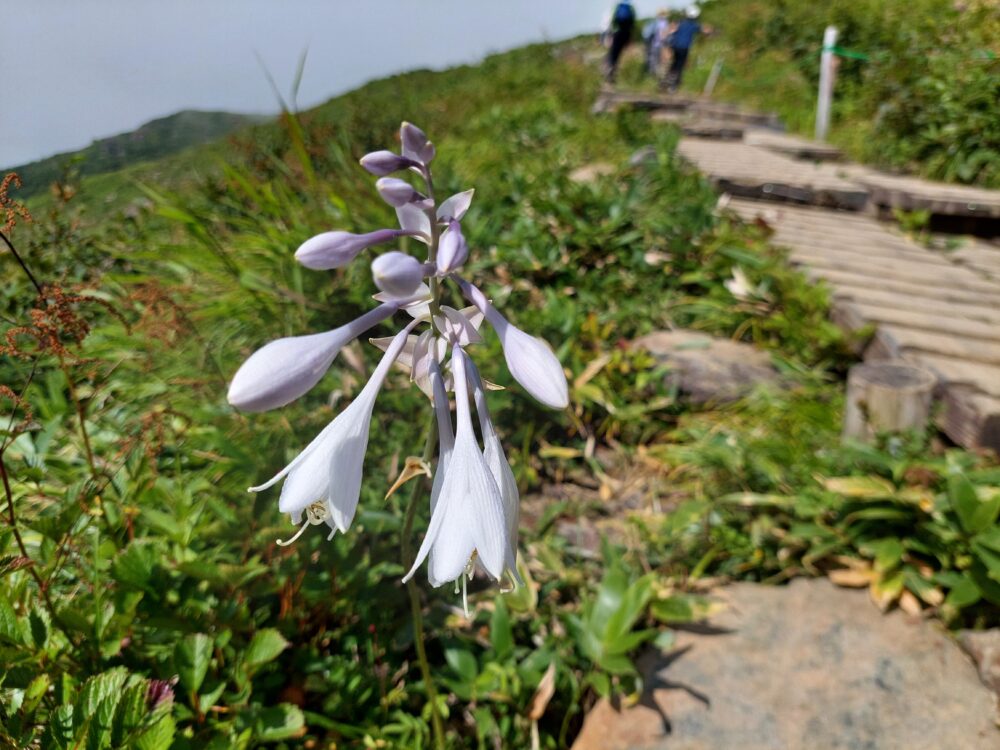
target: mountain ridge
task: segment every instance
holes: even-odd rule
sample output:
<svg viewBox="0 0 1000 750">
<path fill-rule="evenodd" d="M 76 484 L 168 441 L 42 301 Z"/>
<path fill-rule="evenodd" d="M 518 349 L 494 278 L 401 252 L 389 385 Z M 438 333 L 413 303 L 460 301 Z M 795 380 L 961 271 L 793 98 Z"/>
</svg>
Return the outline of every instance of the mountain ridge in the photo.
<svg viewBox="0 0 1000 750">
<path fill-rule="evenodd" d="M 186 109 L 145 122 L 136 129 L 93 141 L 84 148 L 64 152 L 16 166 L 0 169 L 0 173 L 17 172 L 23 181 L 23 187 L 19 192 L 22 198 L 37 195 L 61 177 L 67 164 L 75 164 L 81 177 L 115 172 L 133 165 L 154 160 L 177 153 L 189 147 L 213 142 L 245 127 L 271 120 L 272 116 L 236 113 L 219 110 Z"/>
</svg>

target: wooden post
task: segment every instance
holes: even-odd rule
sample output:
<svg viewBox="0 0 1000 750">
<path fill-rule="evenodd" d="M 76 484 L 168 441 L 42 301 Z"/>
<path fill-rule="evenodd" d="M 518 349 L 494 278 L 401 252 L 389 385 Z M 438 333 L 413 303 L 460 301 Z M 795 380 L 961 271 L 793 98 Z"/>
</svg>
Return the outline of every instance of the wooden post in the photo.
<svg viewBox="0 0 1000 750">
<path fill-rule="evenodd" d="M 828 135 L 835 73 L 835 57 L 833 49 L 836 44 L 838 33 L 836 27 L 828 26 L 824 33 L 821 58 L 819 88 L 815 129 L 815 136 L 818 141 L 825 141 Z"/>
<path fill-rule="evenodd" d="M 707 98 L 711 96 L 717 83 L 723 64 L 723 60 L 720 56 L 714 63 L 709 76 L 706 82 L 703 92 L 703 96 Z"/>
<path fill-rule="evenodd" d="M 878 433 L 924 429 L 929 422 L 932 397 L 936 379 L 933 373 L 896 359 L 856 365 L 849 371 L 842 438 L 869 441 Z"/>
</svg>

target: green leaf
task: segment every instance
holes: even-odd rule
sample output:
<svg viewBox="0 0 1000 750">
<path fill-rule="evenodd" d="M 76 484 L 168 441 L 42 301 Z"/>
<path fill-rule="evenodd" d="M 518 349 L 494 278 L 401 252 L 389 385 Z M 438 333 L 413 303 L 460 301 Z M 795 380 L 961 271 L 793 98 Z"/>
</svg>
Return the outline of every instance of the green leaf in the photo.
<svg viewBox="0 0 1000 750">
<path fill-rule="evenodd" d="M 962 474 L 953 474 L 948 481 L 948 496 L 963 528 L 967 533 L 974 534 L 980 532 L 989 527 L 995 522 L 1000 511 L 1000 493 L 996 493 L 986 501 L 980 499 L 975 486 Z"/>
<path fill-rule="evenodd" d="M 273 628 L 265 628 L 255 632 L 250 641 L 244 653 L 244 664 L 248 667 L 248 671 L 253 672 L 259 667 L 276 659 L 290 644 L 279 631 Z"/>
<path fill-rule="evenodd" d="M 464 681 L 469 682 L 474 681 L 478 673 L 478 666 L 474 655 L 470 652 L 466 650 L 454 647 L 445 649 L 445 657 L 448 664 Z"/>
<path fill-rule="evenodd" d="M 150 543 L 133 542 L 121 553 L 117 556 L 112 564 L 111 572 L 114 579 L 125 586 L 155 594 L 157 590 L 151 584 L 158 556 L 158 548 Z"/>
<path fill-rule="evenodd" d="M 165 713 L 156 723 L 141 732 L 135 740 L 135 750 L 169 750 L 173 742 L 176 728 L 174 720 L 169 713 Z"/>
<path fill-rule="evenodd" d="M 970 578 L 966 576 L 956 582 L 949 591 L 944 603 L 956 609 L 961 609 L 972 605 L 979 601 L 982 595 L 976 583 Z"/>
<path fill-rule="evenodd" d="M 69 748 L 74 740 L 74 707 L 70 705 L 61 705 L 50 715 L 48 725 L 42 737 L 41 747 L 62 750 Z"/>
<path fill-rule="evenodd" d="M 117 667 L 97 675 L 88 679 L 81 690 L 76 702 L 76 714 L 83 719 L 88 719 L 94 716 L 101 704 L 111 699 L 116 705 L 121 696 L 122 689 L 128 676 L 127 670 L 123 667 Z"/>
<path fill-rule="evenodd" d="M 21 624 L 5 591 L 0 591 L 0 643 L 5 643 L 15 645 L 21 645 L 24 641 L 24 634 L 21 627 Z"/>
<path fill-rule="evenodd" d="M 174 659 L 175 667 L 180 679 L 181 685 L 191 693 L 197 693 L 207 673 L 212 654 L 213 642 L 209 636 L 201 633 L 187 635 L 176 646 L 174 652 Z"/>
<path fill-rule="evenodd" d="M 506 603 L 503 594 L 495 599 L 495 607 L 491 617 L 490 630 L 491 644 L 498 660 L 502 661 L 512 654 L 514 645 L 512 628 Z"/>
<path fill-rule="evenodd" d="M 848 498 L 863 499 L 885 499 L 892 498 L 896 493 L 896 487 L 888 480 L 875 476 L 849 476 L 847 477 L 833 477 L 824 479 L 822 483 L 825 489 Z"/>
<path fill-rule="evenodd" d="M 296 706 L 289 704 L 279 704 L 279 705 L 262 709 L 256 716 L 254 726 L 256 738 L 262 742 L 273 742 L 299 736 L 305 728 L 305 720 L 302 711 Z"/>
<path fill-rule="evenodd" d="M 695 609 L 689 596 L 675 594 L 665 599 L 657 600 L 650 605 L 650 611 L 654 618 L 665 623 L 688 623 L 696 620 Z"/>
</svg>

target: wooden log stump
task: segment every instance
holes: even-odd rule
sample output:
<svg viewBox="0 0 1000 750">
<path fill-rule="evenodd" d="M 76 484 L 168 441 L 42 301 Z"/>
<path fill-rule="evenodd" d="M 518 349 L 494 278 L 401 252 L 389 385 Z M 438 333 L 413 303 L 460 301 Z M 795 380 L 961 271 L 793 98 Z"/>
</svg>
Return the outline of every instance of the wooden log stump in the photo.
<svg viewBox="0 0 1000 750">
<path fill-rule="evenodd" d="M 936 379 L 933 374 L 919 367 L 899 361 L 884 361 L 857 365 L 850 369 L 848 380 L 842 439 L 871 441 L 877 433 L 924 429 L 929 422 L 931 405 Z"/>
</svg>

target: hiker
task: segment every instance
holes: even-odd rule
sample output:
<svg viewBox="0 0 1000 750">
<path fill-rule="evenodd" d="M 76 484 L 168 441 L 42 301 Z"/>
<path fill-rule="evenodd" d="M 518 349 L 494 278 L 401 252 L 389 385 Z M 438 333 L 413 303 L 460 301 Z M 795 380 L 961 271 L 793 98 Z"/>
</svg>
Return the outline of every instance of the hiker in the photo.
<svg viewBox="0 0 1000 750">
<path fill-rule="evenodd" d="M 668 41 L 671 26 L 668 16 L 668 10 L 659 10 L 657 17 L 647 23 L 643 30 L 643 37 L 646 44 L 646 70 L 652 76 L 658 78 L 663 61 L 663 50 Z"/>
<path fill-rule="evenodd" d="M 702 26 L 698 21 L 700 10 L 697 6 L 692 5 L 686 10 L 685 17 L 678 25 L 671 35 L 669 44 L 672 54 L 672 60 L 666 82 L 668 89 L 674 93 L 680 86 L 690 49 L 699 33 L 711 33 L 710 28 Z"/>
<path fill-rule="evenodd" d="M 612 34 L 610 47 L 607 60 L 607 81 L 611 83 L 615 81 L 620 57 L 631 40 L 636 18 L 636 12 L 632 3 L 626 0 L 618 3 L 613 13 L 611 24 Z"/>
</svg>

